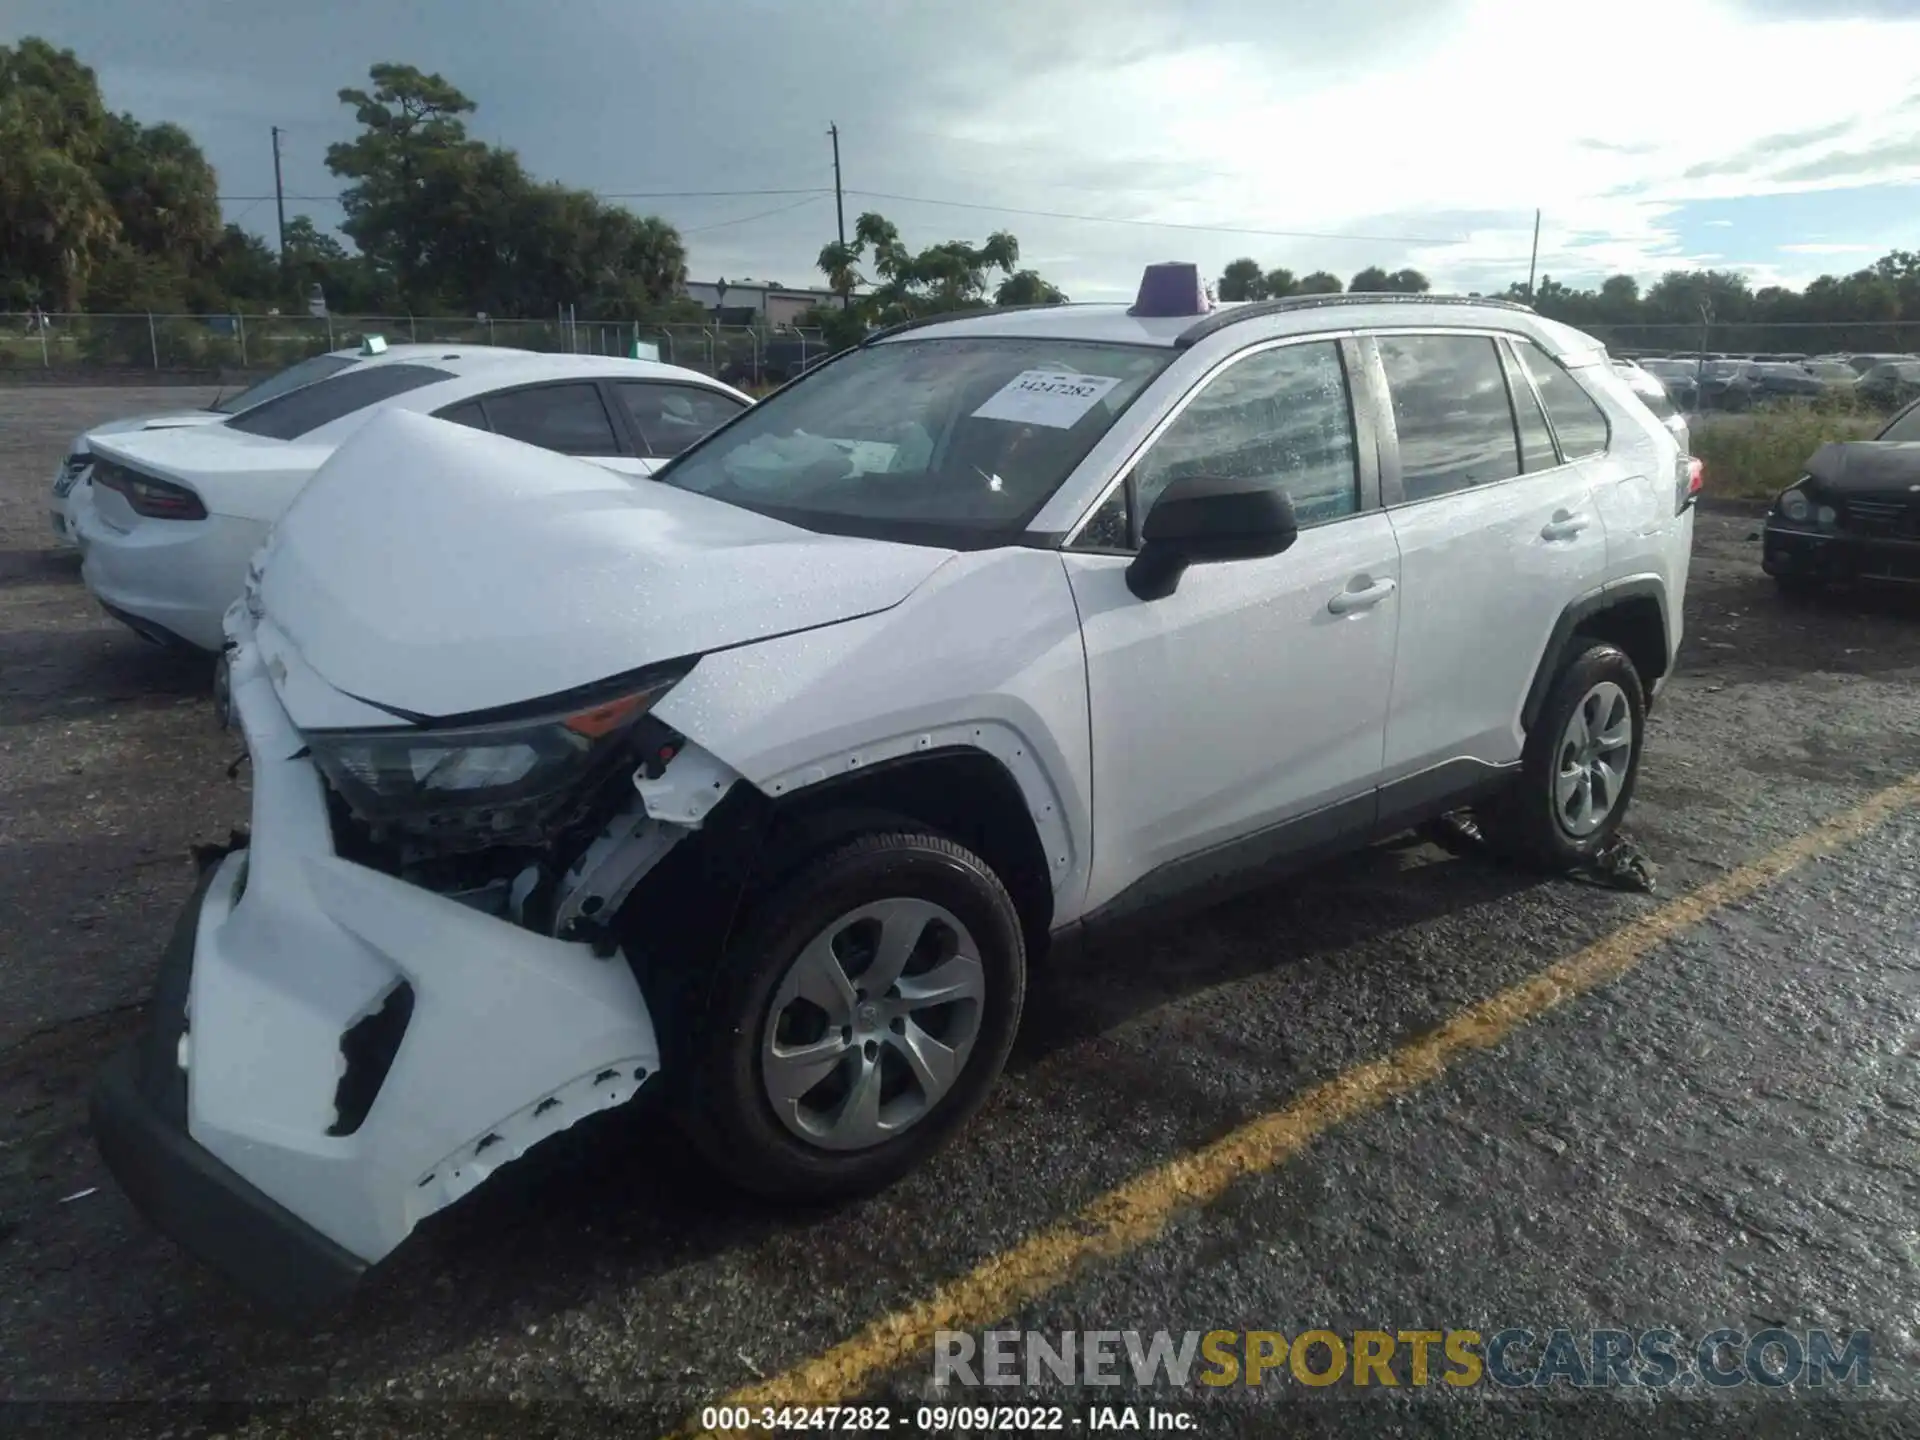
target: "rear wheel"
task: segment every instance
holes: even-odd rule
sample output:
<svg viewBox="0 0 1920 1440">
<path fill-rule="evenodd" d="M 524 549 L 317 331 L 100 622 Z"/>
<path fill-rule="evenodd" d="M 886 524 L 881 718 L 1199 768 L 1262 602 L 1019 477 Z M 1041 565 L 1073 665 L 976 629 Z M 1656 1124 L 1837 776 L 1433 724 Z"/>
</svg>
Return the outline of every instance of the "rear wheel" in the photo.
<svg viewBox="0 0 1920 1440">
<path fill-rule="evenodd" d="M 944 838 L 921 831 L 863 835 L 805 866 L 757 904 L 724 957 L 685 1078 L 684 1123 L 696 1145 L 727 1176 L 748 1190 L 783 1199 L 816 1200 L 872 1191 L 918 1165 L 977 1110 L 1004 1064 L 1017 1025 L 1025 987 L 1025 954 L 1019 917 L 1005 888 L 983 860 Z"/>
<path fill-rule="evenodd" d="M 1480 816 L 1482 830 L 1493 849 L 1513 860 L 1557 872 L 1589 863 L 1611 841 L 1629 804 L 1637 773 L 1644 730 L 1645 706 L 1639 675 L 1625 653 L 1609 643 L 1591 642 L 1565 664 L 1529 734 L 1518 781 Z"/>
</svg>

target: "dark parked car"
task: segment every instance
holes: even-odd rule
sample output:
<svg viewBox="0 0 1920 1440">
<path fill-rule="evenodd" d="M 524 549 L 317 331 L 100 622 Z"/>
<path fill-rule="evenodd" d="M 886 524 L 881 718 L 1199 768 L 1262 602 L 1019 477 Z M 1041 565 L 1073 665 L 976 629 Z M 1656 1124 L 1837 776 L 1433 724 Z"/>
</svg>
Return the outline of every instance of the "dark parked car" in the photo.
<svg viewBox="0 0 1920 1440">
<path fill-rule="evenodd" d="M 1652 375 L 1662 383 L 1675 406 L 1682 411 L 1690 412 L 1699 409 L 1695 362 L 1682 360 L 1646 358 L 1640 362 L 1640 368 Z"/>
<path fill-rule="evenodd" d="M 1910 354 L 1900 353 L 1877 352 L 1851 354 L 1845 357 L 1847 363 L 1851 365 L 1857 373 L 1863 375 L 1880 365 L 1909 362 L 1913 362 L 1920 358 Z"/>
<path fill-rule="evenodd" d="M 1755 375 L 1757 367 L 1747 361 L 1724 359 L 1705 361 L 1700 367 L 1697 380 L 1699 408 L 1742 411 L 1750 408 L 1761 393 Z"/>
<path fill-rule="evenodd" d="M 1862 579 L 1920 583 L 1920 401 L 1897 414 L 1873 440 L 1824 444 L 1807 462 L 1807 474 L 1777 497 L 1765 523 L 1763 566 L 1788 593 L 1804 593 L 1836 581 Z"/>
<path fill-rule="evenodd" d="M 1855 393 L 1858 398 L 1878 408 L 1890 410 L 1904 406 L 1920 395 L 1920 361 L 1901 361 L 1876 365 L 1866 371 L 1856 384 Z"/>
<path fill-rule="evenodd" d="M 1763 400 L 1798 399 L 1812 399 L 1825 393 L 1827 386 L 1802 366 L 1792 363 L 1760 362 L 1746 367 L 1757 398 Z"/>
<path fill-rule="evenodd" d="M 1852 390 L 1859 378 L 1859 372 L 1844 361 L 1829 359 L 1813 359 L 1802 362 L 1802 368 L 1830 389 Z"/>
</svg>

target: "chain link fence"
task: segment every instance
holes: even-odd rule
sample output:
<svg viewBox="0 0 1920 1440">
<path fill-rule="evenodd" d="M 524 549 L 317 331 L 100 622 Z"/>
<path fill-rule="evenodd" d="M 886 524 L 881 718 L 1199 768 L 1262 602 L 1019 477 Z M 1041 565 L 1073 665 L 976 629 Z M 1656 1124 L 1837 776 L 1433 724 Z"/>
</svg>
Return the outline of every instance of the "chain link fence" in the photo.
<svg viewBox="0 0 1920 1440">
<path fill-rule="evenodd" d="M 549 353 L 633 354 L 635 344 L 654 345 L 661 360 L 743 385 L 779 384 L 825 357 L 829 350 L 819 330 L 584 320 L 383 315 L 247 315 L 85 314 L 0 312 L 0 378 L 55 376 L 114 378 L 158 375 L 233 376 L 271 373 L 312 355 L 358 345 L 370 334 L 389 342 L 504 346 Z"/>
<path fill-rule="evenodd" d="M 1920 319 L 1870 322 L 1848 321 L 1772 323 L 1765 322 L 1607 323 L 1573 323 L 1606 343 L 1613 354 L 1744 359 L 1774 356 L 1801 358 L 1843 354 L 1882 354 L 1920 359 Z"/>
</svg>

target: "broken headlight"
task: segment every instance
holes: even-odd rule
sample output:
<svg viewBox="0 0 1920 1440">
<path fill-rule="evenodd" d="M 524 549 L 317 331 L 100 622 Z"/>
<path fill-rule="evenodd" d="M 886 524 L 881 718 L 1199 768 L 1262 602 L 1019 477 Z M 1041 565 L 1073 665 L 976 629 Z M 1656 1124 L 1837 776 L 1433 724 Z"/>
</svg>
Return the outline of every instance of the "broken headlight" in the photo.
<svg viewBox="0 0 1920 1440">
<path fill-rule="evenodd" d="M 634 726 L 686 673 L 684 667 L 652 674 L 612 698 L 560 712 L 468 726 L 309 732 L 304 735 L 315 763 L 356 816 L 379 829 L 495 843 L 525 838 L 556 811 L 565 808 L 583 782 L 619 757 Z"/>
</svg>

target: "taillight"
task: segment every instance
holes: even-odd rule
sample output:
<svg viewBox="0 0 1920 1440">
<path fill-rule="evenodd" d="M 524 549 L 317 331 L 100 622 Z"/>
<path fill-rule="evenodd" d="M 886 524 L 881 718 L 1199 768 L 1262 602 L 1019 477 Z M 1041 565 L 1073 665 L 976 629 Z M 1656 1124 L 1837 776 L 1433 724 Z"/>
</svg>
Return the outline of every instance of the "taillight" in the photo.
<svg viewBox="0 0 1920 1440">
<path fill-rule="evenodd" d="M 1702 492 L 1704 479 L 1704 464 L 1699 458 L 1683 454 L 1678 457 L 1676 469 L 1676 513 L 1682 512 L 1694 503 Z"/>
<path fill-rule="evenodd" d="M 199 520 L 207 518 L 207 512 L 199 497 L 188 488 L 134 471 L 114 463 L 96 460 L 94 468 L 93 483 L 122 495 L 134 512 L 142 517 L 173 520 Z"/>
</svg>

